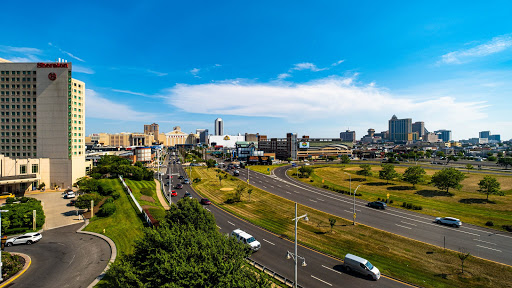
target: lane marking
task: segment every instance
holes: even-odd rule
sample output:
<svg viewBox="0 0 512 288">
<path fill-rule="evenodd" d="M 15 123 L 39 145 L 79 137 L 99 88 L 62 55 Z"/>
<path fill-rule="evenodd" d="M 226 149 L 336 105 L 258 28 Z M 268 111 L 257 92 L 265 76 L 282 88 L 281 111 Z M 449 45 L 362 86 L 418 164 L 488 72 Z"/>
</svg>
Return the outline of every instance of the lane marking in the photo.
<svg viewBox="0 0 512 288">
<path fill-rule="evenodd" d="M 285 191 L 287 194 L 291 194 L 291 192 Z"/>
<path fill-rule="evenodd" d="M 320 201 L 325 201 L 323 199 L 317 198 L 316 199 Z"/>
<path fill-rule="evenodd" d="M 270 244 L 275 246 L 275 244 L 265 239 L 261 239 L 264 241 Z"/>
<path fill-rule="evenodd" d="M 228 223 L 234 226 L 237 226 L 235 224 L 229 221 L 227 221 Z"/>
<path fill-rule="evenodd" d="M 353 213 L 353 211 L 344 210 L 344 211 L 349 213 Z"/>
<path fill-rule="evenodd" d="M 309 199 L 309 201 L 316 203 L 318 202 L 312 199 Z"/>
<path fill-rule="evenodd" d="M 403 226 L 404 225 L 394 224 L 397 226 L 408 229 L 413 229 L 411 227 Z"/>
<path fill-rule="evenodd" d="M 218 228 L 221 229 L 223 229 L 221 227 L 217 225 Z"/>
<path fill-rule="evenodd" d="M 340 274 L 341 275 L 342 274 L 344 274 L 331 268 L 323 265 L 320 265 L 323 267 L 327 269 L 332 271 L 333 272 Z"/>
<path fill-rule="evenodd" d="M 503 252 L 500 250 L 496 249 L 483 246 L 479 245 L 475 245 L 478 247 L 479 247 L 495 251 L 499 252 Z"/>
<path fill-rule="evenodd" d="M 485 243 L 493 245 L 498 245 L 496 244 L 491 242 L 485 241 L 478 239 L 473 239 L 473 240 Z"/>
<path fill-rule="evenodd" d="M 413 226 L 417 226 L 418 225 L 410 223 L 403 221 L 399 221 L 402 223 Z"/>
<path fill-rule="evenodd" d="M 330 286 L 331 286 L 333 285 L 323 280 L 312 275 L 311 276 L 311 277 L 326 284 Z"/>
</svg>

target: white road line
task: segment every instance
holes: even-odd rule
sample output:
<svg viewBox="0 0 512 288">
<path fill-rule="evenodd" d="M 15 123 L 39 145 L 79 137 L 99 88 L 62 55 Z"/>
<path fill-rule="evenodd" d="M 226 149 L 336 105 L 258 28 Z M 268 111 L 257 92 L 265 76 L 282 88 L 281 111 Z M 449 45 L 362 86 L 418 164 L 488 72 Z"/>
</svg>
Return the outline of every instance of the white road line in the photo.
<svg viewBox="0 0 512 288">
<path fill-rule="evenodd" d="M 418 226 L 416 224 L 408 223 L 409 222 L 399 221 L 402 223 L 413 226 Z"/>
<path fill-rule="evenodd" d="M 261 186 L 266 189 L 267 187 L 263 185 Z"/>
<path fill-rule="evenodd" d="M 204 209 L 209 210 L 207 211 L 211 212 L 211 210 L 207 208 Z"/>
<path fill-rule="evenodd" d="M 323 267 L 334 272 L 340 274 L 344 274 L 340 272 L 326 266 L 322 265 L 321 266 Z"/>
<path fill-rule="evenodd" d="M 288 194 L 292 194 L 290 192 L 286 191 L 284 191 Z"/>
<path fill-rule="evenodd" d="M 497 244 L 485 241 L 478 239 L 474 239 L 472 240 L 477 241 L 489 244 L 493 245 L 497 245 Z"/>
<path fill-rule="evenodd" d="M 218 228 L 221 229 L 223 229 L 221 227 L 217 225 Z"/>
<path fill-rule="evenodd" d="M 228 223 L 234 226 L 237 226 L 235 224 L 229 221 L 227 221 Z"/>
<path fill-rule="evenodd" d="M 275 246 L 275 244 L 265 239 L 262 240 L 270 244 Z"/>
<path fill-rule="evenodd" d="M 353 211 L 344 210 L 344 211 L 349 213 L 353 213 Z"/>
<path fill-rule="evenodd" d="M 315 203 L 317 203 L 317 201 L 310 199 L 308 200 Z"/>
<path fill-rule="evenodd" d="M 403 226 L 404 225 L 394 224 L 397 226 L 408 229 L 413 229 L 411 227 Z"/>
<path fill-rule="evenodd" d="M 312 275 L 311 276 L 311 277 L 326 284 L 330 286 L 331 286 L 333 285 L 323 280 Z"/>
<path fill-rule="evenodd" d="M 317 198 L 316 199 L 320 201 L 325 201 L 323 199 Z"/>
<path fill-rule="evenodd" d="M 499 252 L 503 252 L 500 250 L 491 248 L 479 245 L 476 245 L 476 246 L 487 249 Z"/>
</svg>

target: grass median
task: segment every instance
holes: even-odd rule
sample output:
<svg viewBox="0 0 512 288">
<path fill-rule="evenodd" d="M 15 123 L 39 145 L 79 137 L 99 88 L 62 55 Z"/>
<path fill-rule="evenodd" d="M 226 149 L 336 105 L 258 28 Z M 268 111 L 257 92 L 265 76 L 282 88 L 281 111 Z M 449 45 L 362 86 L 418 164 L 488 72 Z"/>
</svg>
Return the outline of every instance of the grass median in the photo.
<svg viewBox="0 0 512 288">
<path fill-rule="evenodd" d="M 250 170 L 258 172 L 263 174 L 270 175 L 272 170 L 273 170 L 279 167 L 288 165 L 290 164 L 279 164 L 275 165 L 257 165 L 247 166 Z"/>
<path fill-rule="evenodd" d="M 299 214 L 307 213 L 310 221 L 306 222 L 300 221 L 298 225 L 298 241 L 305 245 L 331 255 L 342 258 L 348 253 L 352 253 L 368 259 L 374 264 L 385 274 L 425 287 L 511 287 L 512 271 L 511 267 L 472 257 L 466 260 L 464 267 L 465 274 L 460 273 L 461 263 L 456 252 L 443 249 L 362 225 L 353 226 L 350 221 L 323 212 L 299 205 Z M 232 204 L 226 204 L 226 200 L 232 197 L 238 185 L 247 185 L 242 181 L 230 175 L 219 182 L 219 174 L 226 175 L 217 169 L 208 169 L 201 167 L 194 167 L 192 178 L 202 178 L 201 182 L 193 184 L 195 189 L 220 207 L 257 225 L 290 239 L 294 237 L 294 227 L 292 219 L 294 215 L 294 203 L 290 201 L 254 187 L 250 196 L 246 193 L 242 197 L 242 201 Z M 337 219 L 332 231 L 329 222 L 330 218 Z"/>
<path fill-rule="evenodd" d="M 395 201 L 391 206 L 400 207 L 403 202 L 422 206 L 423 210 L 415 210 L 417 212 L 433 216 L 451 216 L 460 218 L 462 222 L 486 227 L 488 221 L 493 222 L 494 228 L 503 230 L 503 225 L 512 225 L 512 176 L 493 175 L 500 183 L 505 196 L 497 196 L 491 195 L 489 198 L 490 202 L 485 201 L 486 195 L 478 191 L 478 183 L 486 174 L 475 172 L 465 173 L 467 177 L 461 183 L 463 187 L 460 191 L 451 189 L 448 193 L 441 191 L 430 185 L 417 184 L 414 190 L 411 184 L 401 181 L 389 181 L 389 183 L 377 177 L 367 177 L 356 175 L 357 171 L 361 170 L 358 165 L 331 165 L 320 167 L 314 167 L 313 172 L 309 178 L 296 178 L 301 181 L 321 188 L 325 186 L 349 191 L 350 177 L 346 173 L 350 173 L 352 180 L 352 189 L 361 185 L 357 192 L 362 194 L 359 198 L 370 201 L 375 201 L 379 198 L 384 199 L 390 194 L 390 200 Z M 439 170 L 426 169 L 427 183 L 433 174 Z M 381 166 L 372 166 L 372 173 L 378 176 Z M 394 167 L 398 173 L 403 174 L 408 167 Z M 287 174 L 294 176 L 294 169 L 290 169 Z"/>
</svg>

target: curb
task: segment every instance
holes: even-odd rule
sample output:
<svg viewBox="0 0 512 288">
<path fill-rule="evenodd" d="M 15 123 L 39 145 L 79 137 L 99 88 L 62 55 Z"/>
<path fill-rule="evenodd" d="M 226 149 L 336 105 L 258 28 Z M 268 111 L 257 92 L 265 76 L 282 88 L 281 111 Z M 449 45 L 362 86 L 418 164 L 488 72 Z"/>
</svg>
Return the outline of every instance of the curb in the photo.
<svg viewBox="0 0 512 288">
<path fill-rule="evenodd" d="M 107 265 L 101 274 L 97 276 L 95 280 L 87 287 L 91 288 L 95 286 L 106 274 L 106 273 L 109 269 L 111 264 L 115 261 L 117 254 L 117 249 L 115 243 L 108 237 L 104 235 L 98 233 L 85 231 L 81 231 L 89 224 L 89 220 L 85 220 L 85 222 L 83 226 L 75 232 L 79 233 L 91 235 L 98 237 L 106 241 L 109 245 L 111 249 L 111 255 L 109 263 Z"/>
<path fill-rule="evenodd" d="M 28 255 L 21 253 L 13 252 L 10 254 L 17 255 L 18 255 L 24 258 L 25 260 L 25 264 L 21 271 L 20 271 L 11 277 L 5 282 L 0 285 L 0 288 L 4 287 L 11 283 L 11 282 L 15 280 L 27 271 L 31 264 L 31 259 Z"/>
</svg>

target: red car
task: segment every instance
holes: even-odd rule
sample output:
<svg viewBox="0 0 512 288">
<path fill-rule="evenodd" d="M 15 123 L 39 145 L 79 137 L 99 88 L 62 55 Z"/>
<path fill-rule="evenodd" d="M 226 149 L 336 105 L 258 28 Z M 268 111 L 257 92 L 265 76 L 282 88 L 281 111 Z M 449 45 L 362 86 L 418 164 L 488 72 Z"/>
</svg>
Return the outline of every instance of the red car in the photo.
<svg viewBox="0 0 512 288">
<path fill-rule="evenodd" d="M 202 198 L 200 202 L 201 204 L 205 205 L 209 205 L 211 204 L 210 200 L 206 198 Z"/>
<path fill-rule="evenodd" d="M 173 197 L 178 196 L 177 192 L 174 190 L 171 191 L 171 196 Z"/>
</svg>

